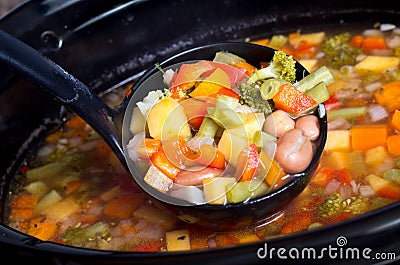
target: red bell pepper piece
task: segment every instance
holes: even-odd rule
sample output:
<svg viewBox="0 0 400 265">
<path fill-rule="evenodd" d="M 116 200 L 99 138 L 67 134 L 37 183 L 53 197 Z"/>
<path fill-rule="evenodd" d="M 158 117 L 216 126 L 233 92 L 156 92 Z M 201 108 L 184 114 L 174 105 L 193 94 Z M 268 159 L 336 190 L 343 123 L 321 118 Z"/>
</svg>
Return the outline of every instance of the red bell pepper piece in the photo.
<svg viewBox="0 0 400 265">
<path fill-rule="evenodd" d="M 273 98 L 274 103 L 277 108 L 285 111 L 292 114 L 300 114 L 318 105 L 316 101 L 307 95 L 296 89 L 292 84 L 286 83 L 280 87 L 278 92 Z"/>
<path fill-rule="evenodd" d="M 257 147 L 255 144 L 252 144 L 242 150 L 239 155 L 237 161 L 236 171 L 235 174 L 236 178 L 240 181 L 248 181 L 252 179 L 256 173 L 258 168 L 259 163 L 259 159 Z"/>
<path fill-rule="evenodd" d="M 163 147 L 161 146 L 156 153 L 154 153 L 151 157 L 151 162 L 162 172 L 168 177 L 173 180 L 178 174 L 180 172 L 180 168 L 179 168 L 172 163 L 168 158 L 164 152 Z"/>
</svg>

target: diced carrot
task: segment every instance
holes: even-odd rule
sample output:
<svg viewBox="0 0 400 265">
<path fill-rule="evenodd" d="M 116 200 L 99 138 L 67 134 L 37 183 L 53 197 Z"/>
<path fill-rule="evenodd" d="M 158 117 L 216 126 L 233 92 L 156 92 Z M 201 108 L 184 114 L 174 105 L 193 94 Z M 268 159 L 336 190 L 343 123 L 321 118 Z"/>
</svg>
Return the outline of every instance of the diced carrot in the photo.
<svg viewBox="0 0 400 265">
<path fill-rule="evenodd" d="M 27 209 L 13 208 L 11 209 L 10 218 L 12 219 L 21 220 L 25 220 L 33 217 L 34 213 L 33 214 L 33 209 Z"/>
<path fill-rule="evenodd" d="M 326 167 L 324 167 L 318 171 L 312 178 L 310 183 L 312 183 L 322 187 L 325 187 L 331 178 L 332 173 L 333 175 L 334 169 Z"/>
<path fill-rule="evenodd" d="M 216 168 L 224 168 L 226 163 L 224 154 L 211 145 L 207 144 L 202 144 L 199 149 L 200 153 L 198 158 L 195 160 L 201 164 L 209 166 Z"/>
<path fill-rule="evenodd" d="M 283 51 L 285 54 L 289 55 L 293 55 L 294 57 L 295 51 L 295 50 L 289 47 L 284 47 L 279 50 Z"/>
<path fill-rule="evenodd" d="M 284 84 L 280 87 L 278 92 L 273 98 L 274 103 L 277 108 L 293 114 L 300 114 L 307 110 L 317 106 L 319 104 L 315 100 L 303 93 L 296 89 L 292 84 L 288 83 L 289 84 Z"/>
<path fill-rule="evenodd" d="M 360 35 L 355 35 L 351 38 L 350 42 L 350 46 L 351 45 L 355 47 L 361 47 L 362 44 L 364 40 L 364 37 Z"/>
<path fill-rule="evenodd" d="M 269 42 L 269 39 L 265 38 L 266 39 L 260 39 L 252 41 L 250 42 L 252 43 L 264 46 L 267 46 Z"/>
<path fill-rule="evenodd" d="M 387 49 L 387 47 L 385 39 L 381 37 L 367 37 L 362 41 L 361 46 L 361 48 L 365 51 L 369 51 L 377 49 Z"/>
<path fill-rule="evenodd" d="M 386 146 L 387 138 L 388 134 L 388 130 L 386 125 L 360 125 L 350 128 L 351 142 L 353 150 L 358 150 L 365 151 L 372 148 L 379 146 Z"/>
<path fill-rule="evenodd" d="M 399 130 L 400 132 L 400 110 L 395 110 L 392 116 L 390 121 L 390 125 L 397 130 Z"/>
<path fill-rule="evenodd" d="M 77 213 L 73 215 L 73 219 L 74 218 L 83 224 L 92 225 L 98 222 L 100 218 L 100 216 L 96 214 L 89 214 L 77 212 Z"/>
<path fill-rule="evenodd" d="M 311 224 L 312 220 L 311 219 L 311 213 L 308 211 L 302 211 L 297 214 L 296 213 L 296 218 L 295 218 L 291 220 L 283 226 L 280 232 L 282 234 L 288 234 L 306 230 Z"/>
<path fill-rule="evenodd" d="M 153 154 L 157 152 L 161 145 L 161 141 L 157 139 L 149 138 L 144 138 L 144 139 L 137 149 L 138 156 L 142 158 L 150 158 Z"/>
<path fill-rule="evenodd" d="M 25 209 L 33 209 L 35 206 L 38 200 L 38 196 L 33 194 L 19 194 L 15 196 L 12 202 L 12 208 Z"/>
<path fill-rule="evenodd" d="M 76 180 L 68 182 L 65 188 L 65 194 L 68 195 L 75 191 L 76 190 L 80 187 L 81 187 L 82 183 L 80 180 Z"/>
<path fill-rule="evenodd" d="M 136 233 L 138 232 L 138 228 L 136 226 L 134 222 L 128 222 L 126 223 L 120 223 L 119 226 L 120 229 L 123 234 L 132 233 Z"/>
<path fill-rule="evenodd" d="M 350 184 L 350 183 L 353 179 L 348 169 L 344 168 L 342 169 L 336 170 L 334 177 L 339 180 L 342 184 Z"/>
<path fill-rule="evenodd" d="M 289 39 L 294 38 L 300 37 L 300 32 L 293 32 L 295 33 L 290 33 L 288 36 Z"/>
<path fill-rule="evenodd" d="M 100 140 L 96 146 L 95 149 L 96 154 L 98 157 L 99 158 L 107 158 L 107 157 L 112 151 L 110 147 L 105 141 L 101 140 Z"/>
<path fill-rule="evenodd" d="M 389 153 L 395 156 L 400 156 L 400 134 L 396 134 L 398 135 L 392 135 L 387 138 L 387 146 Z"/>
<path fill-rule="evenodd" d="M 393 185 L 387 185 L 378 190 L 376 190 L 376 193 L 381 196 L 387 198 L 394 200 L 399 200 L 400 198 L 400 188 Z"/>
<path fill-rule="evenodd" d="M 226 232 L 226 233 L 217 234 L 216 237 L 217 245 L 221 247 L 226 246 L 234 245 L 239 243 L 237 238 L 236 237 L 233 233 Z"/>
<path fill-rule="evenodd" d="M 324 167 L 321 169 L 312 177 L 311 182 L 319 186 L 324 187 L 327 185 L 330 180 L 335 179 L 342 183 L 343 184 L 349 184 L 352 180 L 353 179 L 350 173 L 347 169 L 343 168 L 344 169 L 333 169 L 328 167 Z"/>
<path fill-rule="evenodd" d="M 133 252 L 153 252 L 160 251 L 162 246 L 162 245 L 161 241 L 153 241 L 155 242 L 150 242 L 142 244 L 132 249 Z"/>
<path fill-rule="evenodd" d="M 190 241 L 191 245 L 191 249 L 194 250 L 203 249 L 207 249 L 209 247 L 208 242 L 208 237 L 204 235 L 195 235 L 197 236 L 193 236 Z"/>
<path fill-rule="evenodd" d="M 334 217 L 330 218 L 327 220 L 326 221 L 327 224 L 330 224 L 346 220 L 354 216 L 352 215 L 354 214 L 348 213 L 343 213 L 339 215 Z"/>
<path fill-rule="evenodd" d="M 79 116 L 74 116 L 74 117 L 68 120 L 65 124 L 68 127 L 66 128 L 74 129 L 78 129 L 83 128 L 86 124 L 86 122 Z"/>
<path fill-rule="evenodd" d="M 138 200 L 136 194 L 122 194 L 117 197 L 107 202 L 103 210 L 103 213 L 108 216 L 113 218 L 126 219 L 130 217 L 134 210 L 135 210 L 140 206 L 144 199 L 144 196 L 141 196 L 142 200 Z"/>
<path fill-rule="evenodd" d="M 256 172 L 258 168 L 259 160 L 257 147 L 255 144 L 251 144 L 251 145 L 243 149 L 239 154 L 237 160 L 237 165 L 235 175 L 236 175 L 236 179 L 239 179 L 239 181 L 247 181 L 252 179 L 256 173 Z"/>
<path fill-rule="evenodd" d="M 374 95 L 377 102 L 381 105 L 385 106 L 389 112 L 393 112 L 400 109 L 400 81 L 394 81 L 388 83 L 384 85 L 375 92 Z"/>
<path fill-rule="evenodd" d="M 314 58 L 315 56 L 316 50 L 317 50 L 316 46 L 306 46 L 308 47 L 299 48 L 294 51 L 294 55 L 293 56 L 297 59 L 307 59 Z"/>
<path fill-rule="evenodd" d="M 127 97 L 131 94 L 132 94 L 132 89 L 126 89 L 124 95 L 125 93 L 126 98 Z"/>
<path fill-rule="evenodd" d="M 55 132 L 50 135 L 46 138 L 46 142 L 49 143 L 56 143 L 61 137 L 63 132 L 62 131 L 59 131 Z"/>
<path fill-rule="evenodd" d="M 245 61 L 242 61 L 237 63 L 236 62 L 235 66 L 246 70 L 246 74 L 249 75 L 253 73 L 256 69 L 256 67 L 252 65 Z M 265 46 L 267 45 L 266 43 Z"/>
<path fill-rule="evenodd" d="M 53 222 L 46 218 L 36 218 L 31 221 L 30 226 L 30 227 L 27 232 L 30 235 L 36 237 L 41 240 L 48 240 L 55 236 L 58 229 L 57 225 Z"/>
</svg>

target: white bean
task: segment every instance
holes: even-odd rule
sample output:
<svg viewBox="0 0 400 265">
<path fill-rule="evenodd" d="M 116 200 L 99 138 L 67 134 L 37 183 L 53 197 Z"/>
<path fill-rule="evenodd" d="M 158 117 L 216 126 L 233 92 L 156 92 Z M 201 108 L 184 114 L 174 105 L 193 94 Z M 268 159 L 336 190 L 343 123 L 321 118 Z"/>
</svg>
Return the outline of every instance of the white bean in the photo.
<svg viewBox="0 0 400 265">
<path fill-rule="evenodd" d="M 313 149 L 312 144 L 309 137 L 303 135 L 302 131 L 299 129 L 292 129 L 280 138 L 278 139 L 277 144 L 276 160 L 286 173 L 297 173 L 302 171 L 307 168 L 311 161 L 313 156 Z"/>
<path fill-rule="evenodd" d="M 269 134 L 279 138 L 283 135 L 288 131 L 294 128 L 295 124 L 295 122 L 285 111 L 281 110 L 277 110 L 272 113 L 266 117 L 263 127 L 263 130 Z"/>
<path fill-rule="evenodd" d="M 313 115 L 308 115 L 298 118 L 295 124 L 295 128 L 302 130 L 304 135 L 310 137 L 310 140 L 313 141 L 317 139 L 320 133 L 320 131 L 317 117 Z"/>
</svg>

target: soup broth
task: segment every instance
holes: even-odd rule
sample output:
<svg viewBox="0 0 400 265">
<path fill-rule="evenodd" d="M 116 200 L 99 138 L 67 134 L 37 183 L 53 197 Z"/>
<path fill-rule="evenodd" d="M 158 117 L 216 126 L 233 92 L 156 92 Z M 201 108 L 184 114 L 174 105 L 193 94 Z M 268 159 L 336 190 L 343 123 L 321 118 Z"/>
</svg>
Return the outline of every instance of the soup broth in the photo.
<svg viewBox="0 0 400 265">
<path fill-rule="evenodd" d="M 63 128 L 49 135 L 33 158 L 25 163 L 16 177 L 17 183 L 8 197 L 8 215 L 5 219 L 10 227 L 43 240 L 79 247 L 106 250 L 148 252 L 205 249 L 259 241 L 269 238 L 317 228 L 357 216 L 400 200 L 400 29 L 393 25 L 381 24 L 357 31 L 333 33 L 328 32 L 296 33 L 270 36 L 266 39 L 249 41 L 279 49 L 294 56 L 310 72 L 325 64 L 335 76 L 335 82 L 328 86 L 329 98 L 325 103 L 328 120 L 328 136 L 326 146 L 316 173 L 307 188 L 288 205 L 260 224 L 248 227 L 216 232 L 184 222 L 171 213 L 157 207 L 134 183 L 132 179 L 104 141 L 80 117 L 73 117 L 64 124 Z M 128 87 L 121 88 L 104 96 L 110 105 L 118 105 Z M 143 171 L 148 165 L 143 163 Z"/>
</svg>

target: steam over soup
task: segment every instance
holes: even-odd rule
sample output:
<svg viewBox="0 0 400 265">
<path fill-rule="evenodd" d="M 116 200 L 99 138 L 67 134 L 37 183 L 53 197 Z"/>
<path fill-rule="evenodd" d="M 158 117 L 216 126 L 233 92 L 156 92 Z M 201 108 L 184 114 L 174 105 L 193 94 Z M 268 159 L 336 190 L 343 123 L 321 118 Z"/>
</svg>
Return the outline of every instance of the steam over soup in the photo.
<svg viewBox="0 0 400 265">
<path fill-rule="evenodd" d="M 277 35 L 253 42 L 281 50 L 297 59 L 312 73 L 326 65 L 335 81 L 327 86 L 328 98 L 325 102 L 328 120 L 328 136 L 326 146 L 318 168 L 307 188 L 289 204 L 263 223 L 256 226 L 215 232 L 182 221 L 171 213 L 158 208 L 133 182 L 132 178 L 101 138 L 84 122 L 78 117 L 74 117 L 66 122 L 63 128 L 49 135 L 33 159 L 27 161 L 16 178 L 18 182 L 9 196 L 9 215 L 5 217 L 9 226 L 40 239 L 78 247 L 122 251 L 168 251 L 213 248 L 262 240 L 273 236 L 290 234 L 334 223 L 357 216 L 400 200 L 400 29 L 392 25 L 383 24 L 376 28 L 340 33 L 320 32 L 304 33 L 298 32 L 287 35 Z M 311 117 L 286 123 L 282 130 L 287 126 L 294 130 L 313 127 L 315 123 Z M 111 105 L 117 105 L 126 91 L 124 87 L 105 96 Z M 262 128 L 273 137 L 280 137 L 281 130 L 268 131 L 270 126 L 265 121 Z M 147 159 L 138 159 L 137 164 L 145 173 L 148 169 Z M 312 139 L 317 132 L 311 129 L 305 137 Z M 287 119 L 282 113 L 274 113 L 279 119 Z M 314 90 L 309 90 L 309 97 L 315 97 Z M 239 100 L 245 98 L 244 94 L 238 93 Z M 271 114 L 265 117 L 266 121 L 272 118 Z M 149 146 L 158 145 L 149 141 Z M 282 163 L 277 162 L 278 169 Z M 238 223 L 242 220 L 231 220 Z"/>
</svg>

